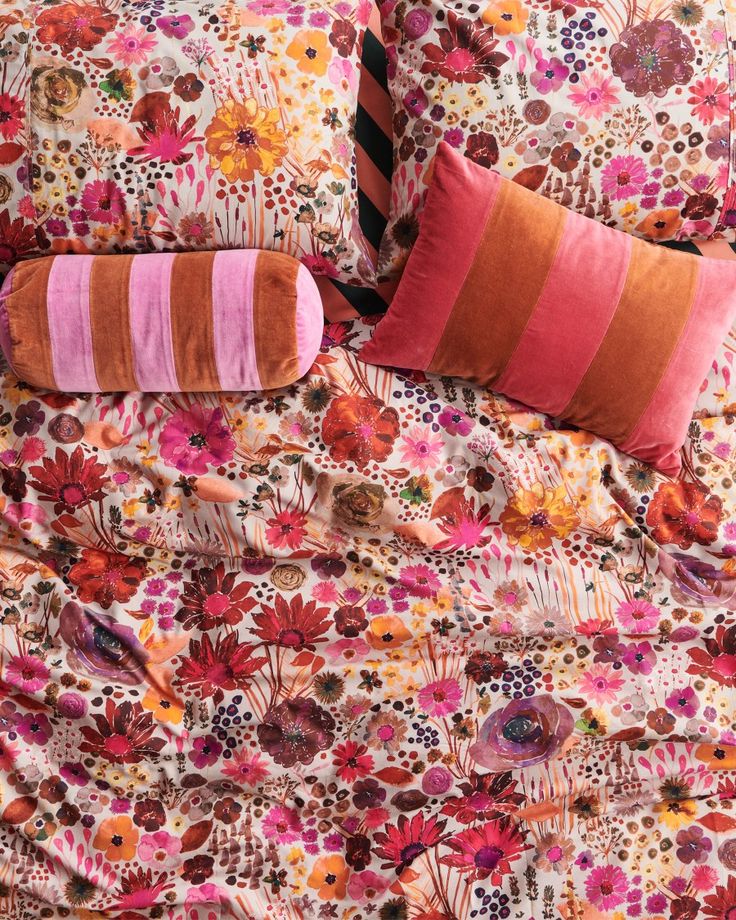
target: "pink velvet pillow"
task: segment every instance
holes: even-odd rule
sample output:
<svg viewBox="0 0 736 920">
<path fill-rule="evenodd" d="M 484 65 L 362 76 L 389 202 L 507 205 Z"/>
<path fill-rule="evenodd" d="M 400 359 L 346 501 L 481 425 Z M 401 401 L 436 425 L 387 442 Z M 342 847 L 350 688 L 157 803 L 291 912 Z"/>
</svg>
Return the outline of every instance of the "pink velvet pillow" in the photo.
<svg viewBox="0 0 736 920">
<path fill-rule="evenodd" d="M 674 475 L 680 470 L 680 451 L 702 381 L 736 314 L 736 264 L 669 250 L 631 237 L 578 214 L 472 162 L 442 143 L 438 153 L 419 235 L 390 309 L 360 353 L 362 361 L 461 377 L 490 387 L 547 414 L 564 418 L 613 442 L 619 449 Z"/>
</svg>

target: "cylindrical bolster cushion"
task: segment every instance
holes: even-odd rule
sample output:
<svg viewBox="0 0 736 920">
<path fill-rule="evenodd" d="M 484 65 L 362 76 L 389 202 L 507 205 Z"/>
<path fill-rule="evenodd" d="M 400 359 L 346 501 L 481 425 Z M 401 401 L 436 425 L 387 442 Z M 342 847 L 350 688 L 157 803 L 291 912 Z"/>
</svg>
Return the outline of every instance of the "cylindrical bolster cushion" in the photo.
<svg viewBox="0 0 736 920">
<path fill-rule="evenodd" d="M 135 391 L 149 392 L 267 390 L 289 385 L 307 373 L 320 348 L 324 318 L 319 292 L 310 273 L 294 258 L 277 252 L 253 250 L 229 250 L 217 252 L 157 253 L 138 255 L 61 255 L 18 263 L 7 277 L 0 292 L 0 344 L 14 373 L 29 384 L 47 389 L 76 392 Z"/>
</svg>

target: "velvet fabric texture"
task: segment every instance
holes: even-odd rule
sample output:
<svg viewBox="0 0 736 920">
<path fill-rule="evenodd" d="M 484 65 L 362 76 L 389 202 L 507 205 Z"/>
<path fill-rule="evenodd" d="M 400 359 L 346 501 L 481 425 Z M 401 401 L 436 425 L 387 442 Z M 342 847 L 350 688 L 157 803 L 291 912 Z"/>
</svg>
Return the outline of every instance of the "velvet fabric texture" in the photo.
<svg viewBox="0 0 736 920">
<path fill-rule="evenodd" d="M 736 313 L 736 267 L 726 261 L 706 259 L 654 246 L 580 216 L 474 163 L 442 143 L 439 149 L 419 236 L 389 312 L 359 356 L 365 361 L 469 379 L 604 437 L 624 451 L 672 475 L 680 470 L 679 454 L 702 380 Z"/>
<path fill-rule="evenodd" d="M 206 391 L 271 389 L 292 384 L 306 373 L 319 351 L 324 316 L 317 286 L 305 266 L 285 254 L 253 250 L 230 250 L 221 252 L 98 256 L 56 256 L 17 264 L 8 276 L 0 293 L 0 343 L 14 372 L 27 383 L 48 389 L 78 392 L 123 391 Z"/>
</svg>

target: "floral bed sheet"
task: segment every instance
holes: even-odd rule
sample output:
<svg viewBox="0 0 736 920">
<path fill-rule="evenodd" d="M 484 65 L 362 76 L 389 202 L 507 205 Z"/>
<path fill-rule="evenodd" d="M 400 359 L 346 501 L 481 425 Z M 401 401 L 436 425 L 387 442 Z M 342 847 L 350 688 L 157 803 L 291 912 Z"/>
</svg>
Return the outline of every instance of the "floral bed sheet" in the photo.
<svg viewBox="0 0 736 920">
<path fill-rule="evenodd" d="M 701 918 L 731 920 L 736 914 L 736 667 L 733 337 L 717 356 L 692 423 L 681 480 L 668 480 L 585 433 L 567 430 L 479 388 L 360 365 L 354 352 L 371 328 L 366 320 L 326 327 L 324 348 L 307 378 L 288 390 L 254 395 L 65 395 L 38 393 L 6 373 L 0 393 L 2 497 L 0 671 L 0 917 L 25 918 L 395 920 Z"/>
</svg>

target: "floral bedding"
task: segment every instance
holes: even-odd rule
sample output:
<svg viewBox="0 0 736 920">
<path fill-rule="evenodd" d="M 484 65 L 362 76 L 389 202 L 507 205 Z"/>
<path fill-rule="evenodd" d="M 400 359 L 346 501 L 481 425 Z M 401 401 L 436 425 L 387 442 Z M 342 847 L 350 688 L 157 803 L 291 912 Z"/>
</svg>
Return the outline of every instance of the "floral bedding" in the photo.
<svg viewBox="0 0 736 920">
<path fill-rule="evenodd" d="M 733 918 L 736 913 L 736 710 L 736 621 L 733 336 L 715 359 L 690 429 L 681 480 L 668 480 L 584 432 L 563 429 L 517 405 L 449 379 L 410 377 L 357 363 L 355 351 L 371 330 L 367 320 L 326 327 L 323 351 L 306 379 L 286 390 L 254 395 L 63 395 L 34 391 L 7 373 L 1 388 L 0 916 L 12 920 L 35 918 L 362 920 Z"/>
</svg>

